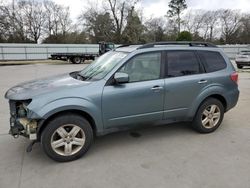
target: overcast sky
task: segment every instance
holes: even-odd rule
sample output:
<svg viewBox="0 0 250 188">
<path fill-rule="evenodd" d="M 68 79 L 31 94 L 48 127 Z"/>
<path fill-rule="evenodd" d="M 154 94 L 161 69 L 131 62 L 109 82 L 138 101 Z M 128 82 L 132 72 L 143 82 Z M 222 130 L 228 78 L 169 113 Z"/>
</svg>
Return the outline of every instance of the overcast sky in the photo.
<svg viewBox="0 0 250 188">
<path fill-rule="evenodd" d="M 250 14 L 250 0 L 186 0 L 189 9 L 200 9 L 213 10 L 222 8 L 227 9 L 227 8 L 232 9 L 238 9 L 242 11 L 243 12 L 249 12 Z M 145 16 L 148 17 L 152 17 L 150 16 L 157 17 L 164 16 L 166 13 L 168 9 L 168 2 L 171 0 L 141 0 L 139 5 L 142 9 Z M 54 0 L 56 3 L 68 6 L 70 7 L 71 15 L 74 20 L 81 12 L 86 7 L 88 7 L 89 3 L 90 2 L 96 4 L 96 5 L 101 4 L 102 0 Z"/>
</svg>

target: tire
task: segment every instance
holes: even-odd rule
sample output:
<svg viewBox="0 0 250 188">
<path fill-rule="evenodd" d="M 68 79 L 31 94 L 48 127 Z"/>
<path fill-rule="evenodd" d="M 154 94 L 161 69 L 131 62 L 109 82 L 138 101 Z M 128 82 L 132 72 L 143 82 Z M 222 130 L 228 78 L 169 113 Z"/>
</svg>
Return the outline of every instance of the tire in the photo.
<svg viewBox="0 0 250 188">
<path fill-rule="evenodd" d="M 192 123 L 192 127 L 197 131 L 201 133 L 210 133 L 216 130 L 220 125 L 223 119 L 225 110 L 223 104 L 218 100 L 214 98 L 208 98 L 201 104 L 198 110 Z"/>
<path fill-rule="evenodd" d="M 93 141 L 93 131 L 91 126 L 89 122 L 84 118 L 80 116 L 70 113 L 69 113 L 58 116 L 49 122 L 43 132 L 42 131 L 41 141 L 44 152 L 52 159 L 59 162 L 66 162 L 75 160 L 83 156 L 89 149 Z"/>
<path fill-rule="evenodd" d="M 82 58 L 80 57 L 75 57 L 72 59 L 72 63 L 75 64 L 81 64 L 82 62 Z"/>
<path fill-rule="evenodd" d="M 239 69 L 242 69 L 244 67 L 241 65 L 237 65 L 238 70 Z"/>
</svg>

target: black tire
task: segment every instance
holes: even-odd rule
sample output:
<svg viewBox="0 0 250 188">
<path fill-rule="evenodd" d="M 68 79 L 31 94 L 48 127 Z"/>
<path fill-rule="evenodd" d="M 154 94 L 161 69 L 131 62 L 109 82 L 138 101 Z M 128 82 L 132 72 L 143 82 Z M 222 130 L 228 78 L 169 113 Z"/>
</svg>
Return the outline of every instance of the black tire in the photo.
<svg viewBox="0 0 250 188">
<path fill-rule="evenodd" d="M 225 110 L 223 104 L 218 100 L 214 98 L 209 98 L 204 101 L 203 101 L 198 110 L 192 123 L 192 127 L 197 131 L 200 133 L 210 133 L 216 130 L 220 125 L 223 119 Z M 216 112 L 212 113 L 214 114 L 216 113 L 217 117 L 219 112 L 220 114 L 220 116 L 214 121 L 214 115 L 210 114 L 210 112 L 212 112 L 212 105 L 216 110 Z M 210 124 L 210 120 L 212 119 L 212 123 L 213 121 L 214 122 L 214 126 L 209 126 L 213 124 L 213 123 Z M 206 113 L 207 112 L 209 112 L 208 118 L 207 116 L 203 114 Z M 202 120 L 205 120 L 203 121 L 205 125 L 203 125 Z M 205 108 L 207 111 L 205 112 Z M 215 107 L 216 105 L 216 109 Z M 211 110 L 209 110 L 210 108 Z M 205 123 L 206 122 L 208 123 Z"/>
<path fill-rule="evenodd" d="M 82 62 L 82 58 L 80 57 L 76 57 L 72 58 L 72 63 L 75 64 L 81 64 Z"/>
<path fill-rule="evenodd" d="M 237 65 L 238 70 L 239 69 L 242 69 L 244 67 L 241 65 Z"/>
<path fill-rule="evenodd" d="M 42 133 L 41 140 L 42 146 L 45 153 L 52 159 L 59 162 L 66 162 L 75 160 L 83 156 L 89 149 L 93 141 L 93 131 L 91 126 L 89 122 L 83 117 L 71 113 L 67 113 L 56 117 L 48 123 Z M 65 147 L 69 145 L 71 143 L 66 142 L 63 138 L 59 136 L 58 131 L 57 133 L 58 128 L 62 128 L 68 132 L 66 133 L 70 133 L 70 130 L 67 131 L 67 128 L 71 128 L 66 126 L 67 125 L 75 127 L 80 128 L 77 134 L 83 135 L 82 138 L 85 141 L 82 141 L 82 146 L 77 146 L 76 144 L 75 149 L 72 143 L 71 147 L 72 151 L 72 155 L 70 154 L 65 155 L 61 154 L 58 153 L 59 149 L 63 152 L 65 152 Z M 64 140 L 62 144 L 65 144 L 55 149 L 52 148 L 52 140 L 53 140 L 55 136 L 60 137 L 57 139 L 63 139 Z M 78 152 L 74 153 L 73 152 L 73 148 Z M 74 138 L 78 137 L 76 135 Z"/>
</svg>

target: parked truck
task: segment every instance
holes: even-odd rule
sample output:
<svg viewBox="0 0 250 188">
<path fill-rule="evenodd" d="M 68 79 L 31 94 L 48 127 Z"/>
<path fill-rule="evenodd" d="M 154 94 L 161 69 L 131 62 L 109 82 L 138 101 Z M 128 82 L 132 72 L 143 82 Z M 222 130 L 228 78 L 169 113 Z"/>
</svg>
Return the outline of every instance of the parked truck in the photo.
<svg viewBox="0 0 250 188">
<path fill-rule="evenodd" d="M 85 61 L 86 60 L 93 60 L 97 57 L 109 51 L 114 49 L 115 47 L 114 43 L 108 42 L 99 42 L 99 49 L 98 53 L 90 53 L 92 52 L 86 53 L 55 53 L 51 54 L 51 59 L 54 60 L 61 60 L 68 61 L 74 64 L 79 64 Z"/>
</svg>

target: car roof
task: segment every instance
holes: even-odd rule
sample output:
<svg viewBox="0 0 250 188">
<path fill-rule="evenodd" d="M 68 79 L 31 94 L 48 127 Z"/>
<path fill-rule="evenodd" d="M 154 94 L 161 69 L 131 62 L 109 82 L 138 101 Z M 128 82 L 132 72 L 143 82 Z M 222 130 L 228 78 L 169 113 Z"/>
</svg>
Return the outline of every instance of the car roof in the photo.
<svg viewBox="0 0 250 188">
<path fill-rule="evenodd" d="M 151 51 L 172 49 L 175 50 L 206 50 L 219 51 L 219 49 L 217 46 L 210 43 L 204 42 L 177 41 L 172 41 L 174 42 L 169 41 L 167 42 L 160 42 L 150 43 L 143 45 L 123 45 L 119 46 L 114 50 L 120 52 L 125 52 L 130 53 L 138 50 L 141 51 L 146 51 L 144 52 Z"/>
</svg>

